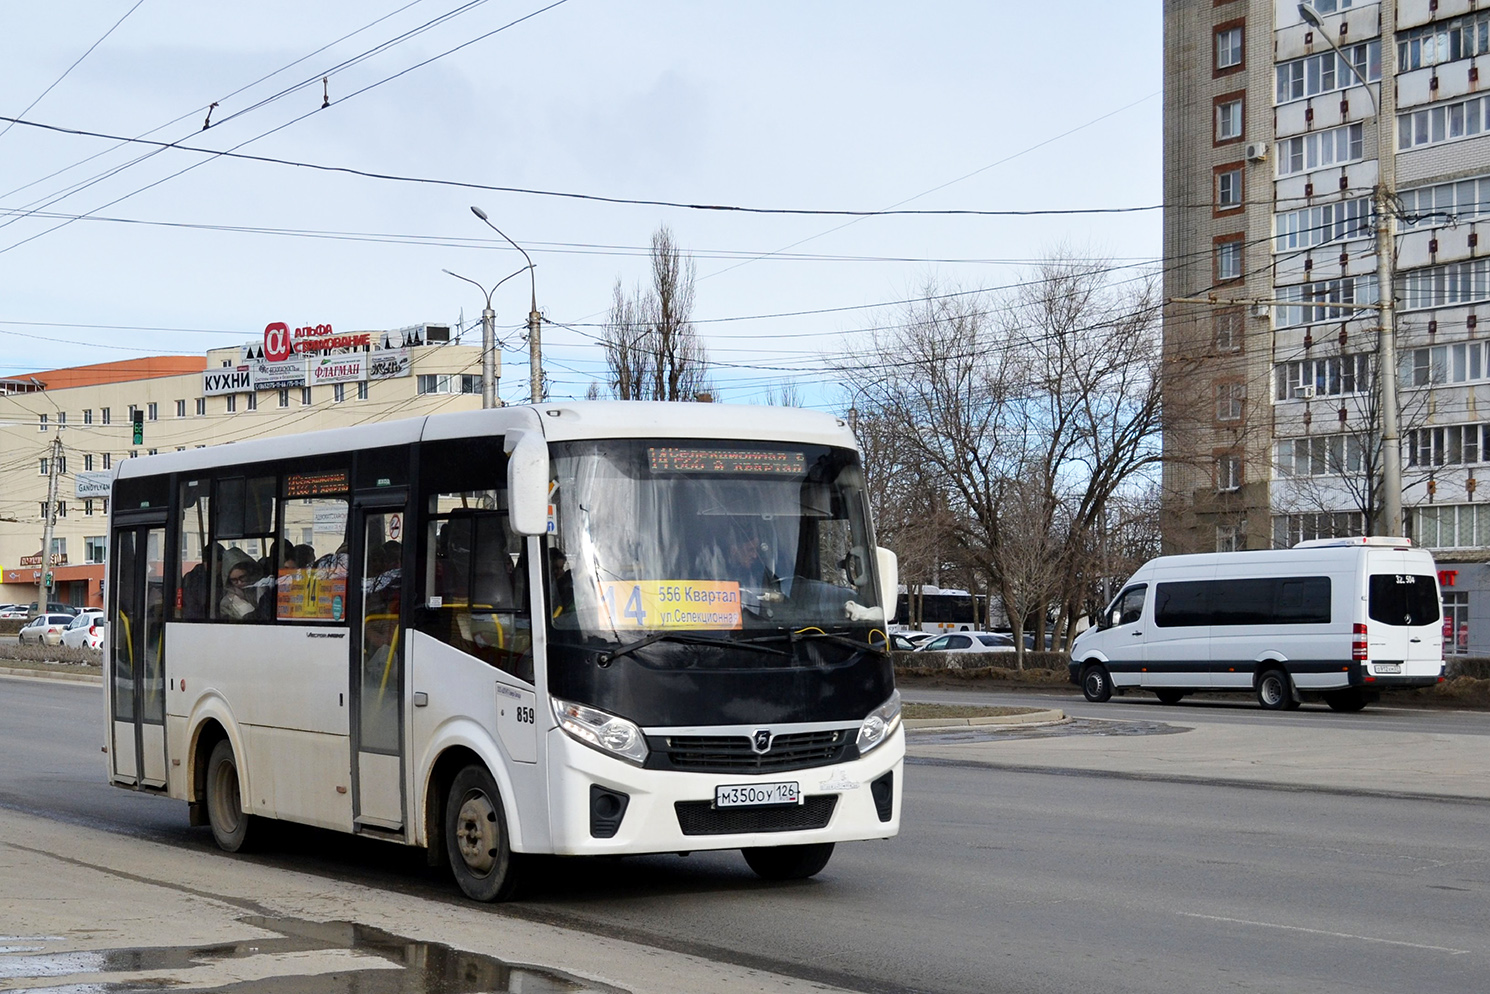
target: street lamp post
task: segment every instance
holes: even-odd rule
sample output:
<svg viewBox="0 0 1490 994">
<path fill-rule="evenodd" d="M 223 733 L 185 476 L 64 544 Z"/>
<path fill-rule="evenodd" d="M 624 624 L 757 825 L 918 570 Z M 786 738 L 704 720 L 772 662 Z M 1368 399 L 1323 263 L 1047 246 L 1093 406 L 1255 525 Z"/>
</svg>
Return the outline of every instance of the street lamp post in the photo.
<svg viewBox="0 0 1490 994">
<path fill-rule="evenodd" d="M 536 404 L 542 401 L 541 346 L 540 342 L 541 324 L 541 316 L 536 306 L 536 281 L 533 275 L 534 264 L 526 251 L 492 223 L 485 212 L 473 205 L 470 209 L 479 218 L 522 254 L 528 264 L 527 268 L 530 274 L 530 285 L 531 293 L 528 323 L 530 359 L 530 398 L 532 403 Z"/>
<path fill-rule="evenodd" d="M 1303 20 L 1315 29 L 1365 89 L 1377 121 L 1378 157 L 1378 177 L 1373 190 L 1379 314 L 1377 388 L 1382 440 L 1382 521 L 1377 531 L 1390 536 L 1403 536 L 1402 471 L 1397 386 L 1395 287 L 1395 223 L 1394 114 L 1383 114 L 1381 106 L 1368 81 L 1325 30 L 1321 17 L 1309 3 L 1299 3 L 1298 11 Z M 1384 30 L 1381 45 L 1381 84 L 1385 89 L 1394 72 L 1395 49 L 1388 41 Z"/>
<path fill-rule="evenodd" d="M 476 286 L 485 295 L 485 306 L 482 313 L 482 385 L 483 409 L 496 408 L 497 383 L 500 375 L 499 358 L 496 350 L 494 325 L 495 313 L 491 306 L 491 296 L 500 283 L 493 286 L 491 291 L 487 291 L 476 281 L 446 269 L 442 269 L 445 273 Z"/>
</svg>

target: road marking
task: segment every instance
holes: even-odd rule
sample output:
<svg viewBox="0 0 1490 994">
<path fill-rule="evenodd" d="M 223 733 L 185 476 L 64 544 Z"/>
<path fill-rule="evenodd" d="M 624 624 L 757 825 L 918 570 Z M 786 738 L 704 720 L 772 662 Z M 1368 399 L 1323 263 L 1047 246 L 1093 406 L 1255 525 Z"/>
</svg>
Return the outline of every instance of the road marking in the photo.
<svg viewBox="0 0 1490 994">
<path fill-rule="evenodd" d="M 1414 943 L 1398 940 L 1336 932 L 1283 924 L 1183 912 L 1175 912 L 1182 916 L 1228 923 L 1241 924 L 1301 932 L 1318 935 L 1409 947 L 1423 950 L 1444 952 L 1453 955 L 1467 954 L 1472 951 L 1467 950 Z"/>
</svg>

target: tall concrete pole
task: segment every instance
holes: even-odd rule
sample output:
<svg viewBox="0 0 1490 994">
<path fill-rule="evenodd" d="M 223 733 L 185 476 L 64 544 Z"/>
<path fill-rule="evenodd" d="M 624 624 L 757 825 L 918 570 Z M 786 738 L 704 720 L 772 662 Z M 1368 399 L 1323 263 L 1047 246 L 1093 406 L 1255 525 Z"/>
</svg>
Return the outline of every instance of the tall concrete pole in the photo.
<svg viewBox="0 0 1490 994">
<path fill-rule="evenodd" d="M 482 313 L 483 340 L 482 392 L 484 409 L 496 408 L 496 376 L 495 313 L 488 302 Z"/>
<path fill-rule="evenodd" d="M 50 598 L 47 580 L 52 568 L 50 550 L 56 521 L 59 480 L 59 462 L 62 452 L 61 434 L 53 439 L 48 467 L 49 480 L 41 558 L 41 568 L 39 581 L 38 612 L 42 614 L 47 613 Z"/>
<path fill-rule="evenodd" d="M 534 264 L 525 250 L 491 222 L 485 212 L 473 205 L 470 209 L 476 216 L 490 227 L 524 256 L 530 276 L 531 299 L 528 325 L 529 331 L 530 375 L 530 397 L 533 404 L 541 403 L 542 398 L 542 378 L 540 337 L 541 317 L 536 306 L 536 280 L 533 274 Z"/>
</svg>

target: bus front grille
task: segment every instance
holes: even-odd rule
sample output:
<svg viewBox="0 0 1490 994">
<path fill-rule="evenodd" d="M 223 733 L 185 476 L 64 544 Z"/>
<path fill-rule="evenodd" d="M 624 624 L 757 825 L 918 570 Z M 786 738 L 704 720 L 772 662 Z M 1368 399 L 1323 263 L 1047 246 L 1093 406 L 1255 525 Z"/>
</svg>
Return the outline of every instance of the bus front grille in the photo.
<svg viewBox="0 0 1490 994">
<path fill-rule="evenodd" d="M 649 739 L 650 752 L 647 767 L 692 772 L 718 772 L 748 774 L 778 772 L 833 764 L 847 760 L 851 742 L 849 730 L 840 729 L 800 733 L 786 733 L 775 736 L 766 753 L 755 753 L 747 736 L 656 736 Z"/>
<path fill-rule="evenodd" d="M 836 806 L 839 794 L 806 796 L 801 805 L 715 809 L 710 801 L 675 801 L 675 809 L 682 834 L 689 836 L 781 832 L 824 828 L 828 825 Z"/>
</svg>

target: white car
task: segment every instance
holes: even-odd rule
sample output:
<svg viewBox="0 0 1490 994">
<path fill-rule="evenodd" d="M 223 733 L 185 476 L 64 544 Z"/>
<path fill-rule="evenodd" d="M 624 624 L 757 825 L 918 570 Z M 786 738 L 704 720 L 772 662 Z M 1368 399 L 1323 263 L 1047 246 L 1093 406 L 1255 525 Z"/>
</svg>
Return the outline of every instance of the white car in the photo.
<svg viewBox="0 0 1490 994">
<path fill-rule="evenodd" d="M 14 620 L 25 619 L 30 614 L 28 605 L 22 604 L 6 604 L 0 606 L 0 620 Z"/>
<path fill-rule="evenodd" d="M 100 649 L 104 632 L 104 614 L 100 611 L 85 611 L 74 618 L 69 626 L 61 632 L 60 641 L 63 646 L 74 648 Z"/>
<path fill-rule="evenodd" d="M 917 651 L 924 652 L 1001 653 L 1015 651 L 1015 642 L 1008 634 L 978 631 L 963 631 L 938 636 L 923 644 Z"/>
<path fill-rule="evenodd" d="M 74 621 L 74 616 L 69 614 L 51 613 L 41 615 L 21 628 L 18 634 L 18 642 L 23 645 L 28 643 L 56 645 L 60 642 L 61 632 Z"/>
</svg>

